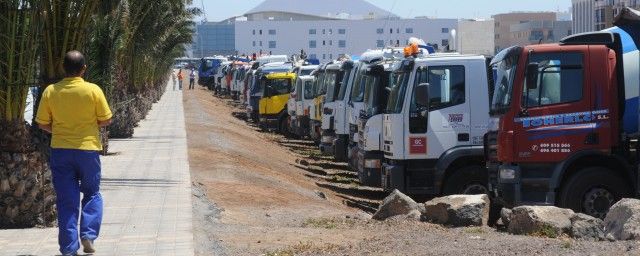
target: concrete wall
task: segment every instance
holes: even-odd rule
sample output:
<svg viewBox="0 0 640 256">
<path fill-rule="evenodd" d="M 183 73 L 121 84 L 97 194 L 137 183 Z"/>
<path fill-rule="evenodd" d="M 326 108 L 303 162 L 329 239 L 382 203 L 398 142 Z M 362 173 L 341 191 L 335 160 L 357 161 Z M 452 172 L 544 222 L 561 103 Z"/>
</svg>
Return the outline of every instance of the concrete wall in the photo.
<svg viewBox="0 0 640 256">
<path fill-rule="evenodd" d="M 464 54 L 471 54 L 494 55 L 494 21 L 492 20 L 477 21 L 473 20 L 461 20 L 458 25 L 457 35 L 457 50 Z"/>
<path fill-rule="evenodd" d="M 405 46 L 410 37 L 422 38 L 428 43 L 436 44 L 441 47 L 443 43 L 447 43 L 451 40 L 449 32 L 453 29 L 457 29 L 457 19 L 406 19 L 404 20 L 330 20 L 308 21 L 252 21 L 236 22 L 235 38 L 236 48 L 240 54 L 245 53 L 249 55 L 261 52 L 266 53 L 291 55 L 299 52 L 303 48 L 309 56 L 315 55 L 322 62 L 327 62 L 341 54 L 359 55 L 368 49 L 378 48 L 378 41 L 382 42 L 384 46 L 395 45 Z M 310 41 L 315 41 L 315 49 L 310 46 Z M 310 34 L 311 29 L 315 29 L 315 34 Z M 382 29 L 382 33 L 378 33 L 378 29 Z M 270 30 L 276 34 L 269 34 Z M 344 34 L 340 33 L 343 28 Z M 341 41 L 345 44 L 340 45 Z"/>
</svg>

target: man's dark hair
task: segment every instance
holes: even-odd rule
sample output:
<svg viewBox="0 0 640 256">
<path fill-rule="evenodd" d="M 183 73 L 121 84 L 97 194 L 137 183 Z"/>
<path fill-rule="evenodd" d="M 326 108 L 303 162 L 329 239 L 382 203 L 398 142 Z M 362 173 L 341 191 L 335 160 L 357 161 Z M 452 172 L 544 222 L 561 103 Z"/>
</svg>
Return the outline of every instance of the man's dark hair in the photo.
<svg viewBox="0 0 640 256">
<path fill-rule="evenodd" d="M 85 59 L 82 53 L 74 50 L 75 51 L 70 51 L 65 54 L 63 65 L 64 70 L 67 76 L 72 76 L 79 75 L 85 65 Z"/>
</svg>

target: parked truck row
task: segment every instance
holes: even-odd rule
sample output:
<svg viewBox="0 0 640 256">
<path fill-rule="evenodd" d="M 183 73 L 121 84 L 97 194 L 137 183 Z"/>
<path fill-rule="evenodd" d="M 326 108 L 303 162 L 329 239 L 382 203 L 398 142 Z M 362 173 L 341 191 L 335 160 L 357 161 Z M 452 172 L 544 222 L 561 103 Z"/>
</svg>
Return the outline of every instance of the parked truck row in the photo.
<svg viewBox="0 0 640 256">
<path fill-rule="evenodd" d="M 265 56 L 253 61 L 219 61 L 231 74 L 223 72 L 229 81 L 214 78 L 213 90 L 232 95 L 247 111 L 248 118 L 266 130 L 276 131 L 286 136 L 313 140 L 322 152 L 338 162 L 346 162 L 351 170 L 358 173 L 360 184 L 390 191 L 396 189 L 413 196 L 435 196 L 455 194 L 489 194 L 495 202 L 508 207 L 526 204 L 561 206 L 602 218 L 613 204 L 622 197 L 638 197 L 640 180 L 638 173 L 638 143 L 640 75 L 639 71 L 640 13 L 626 8 L 616 20 L 615 27 L 601 31 L 569 36 L 558 43 L 510 47 L 493 56 L 436 53 L 421 40 L 412 38 L 408 47 L 369 50 L 356 57 L 345 56 L 321 65 L 304 60 L 291 61 L 284 56 Z"/>
</svg>

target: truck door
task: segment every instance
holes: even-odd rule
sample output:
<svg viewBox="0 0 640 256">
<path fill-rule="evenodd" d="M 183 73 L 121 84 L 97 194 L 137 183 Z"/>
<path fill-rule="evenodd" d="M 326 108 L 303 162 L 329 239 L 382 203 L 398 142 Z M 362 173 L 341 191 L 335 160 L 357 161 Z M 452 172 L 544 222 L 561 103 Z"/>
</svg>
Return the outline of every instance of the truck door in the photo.
<svg viewBox="0 0 640 256">
<path fill-rule="evenodd" d="M 527 86 L 527 79 L 523 78 L 523 82 L 514 84 L 522 88 L 515 88 L 516 94 L 515 104 L 519 104 L 520 112 L 516 114 L 514 122 L 514 155 L 518 162 L 560 162 L 573 152 L 579 151 L 597 143 L 598 137 L 594 132 L 597 127 L 596 116 L 605 117 L 607 109 L 593 110 L 589 75 L 584 71 L 588 69 L 588 53 L 584 47 L 571 51 L 556 52 L 543 50 L 527 53 L 529 58 L 522 58 L 529 73 L 536 73 L 530 69 L 537 67 L 537 76 L 533 75 L 532 84 Z M 605 111 L 600 114 L 596 111 Z"/>
<path fill-rule="evenodd" d="M 437 159 L 447 150 L 458 145 L 470 145 L 470 132 L 469 93 L 467 89 L 466 69 L 464 65 L 431 65 L 418 68 L 415 85 L 429 83 L 429 106 L 417 106 L 416 101 L 416 94 L 414 93 L 411 101 L 409 122 L 408 131 L 408 143 L 405 149 L 409 159 Z M 428 121 L 419 113 L 428 110 Z"/>
</svg>

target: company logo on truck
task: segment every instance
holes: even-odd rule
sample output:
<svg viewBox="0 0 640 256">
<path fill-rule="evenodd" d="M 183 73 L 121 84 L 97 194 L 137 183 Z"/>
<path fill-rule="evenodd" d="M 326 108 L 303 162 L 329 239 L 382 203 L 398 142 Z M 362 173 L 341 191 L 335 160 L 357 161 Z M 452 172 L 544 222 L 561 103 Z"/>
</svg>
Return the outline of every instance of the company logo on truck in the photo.
<svg viewBox="0 0 640 256">
<path fill-rule="evenodd" d="M 517 118 L 513 121 L 522 123 L 523 128 L 531 130 L 528 131 L 543 131 L 552 130 L 575 129 L 595 128 L 599 122 L 609 119 L 609 109 L 601 110 L 586 112 L 565 113 L 565 114 L 552 115 L 533 117 L 521 118 Z"/>
<path fill-rule="evenodd" d="M 426 154 L 427 152 L 427 141 L 426 137 L 411 137 L 409 138 L 410 154 Z"/>
</svg>

